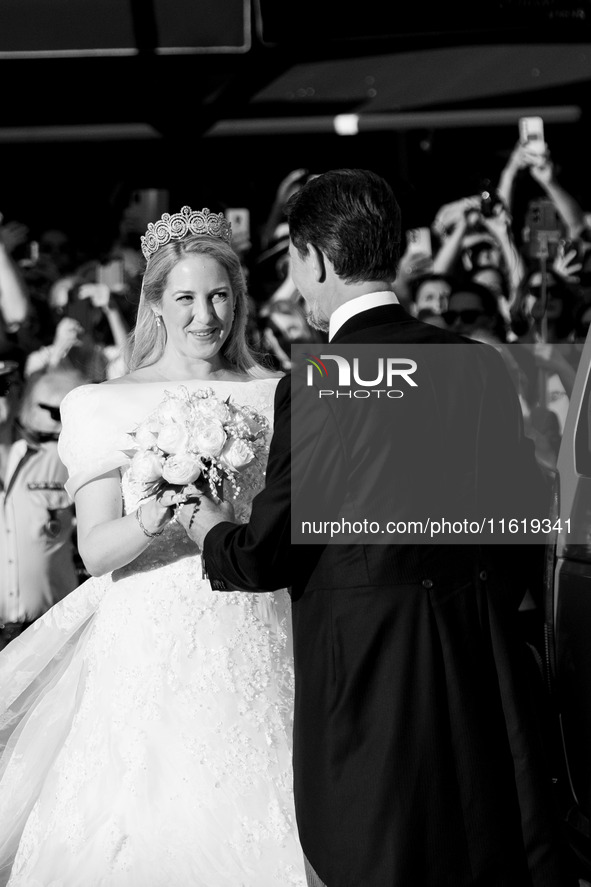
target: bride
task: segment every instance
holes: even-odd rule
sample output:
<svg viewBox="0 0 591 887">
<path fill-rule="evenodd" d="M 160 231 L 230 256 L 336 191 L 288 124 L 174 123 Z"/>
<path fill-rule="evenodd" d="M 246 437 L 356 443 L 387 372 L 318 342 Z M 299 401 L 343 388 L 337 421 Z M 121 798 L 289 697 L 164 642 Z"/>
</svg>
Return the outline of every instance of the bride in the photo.
<svg viewBox="0 0 591 887">
<path fill-rule="evenodd" d="M 0 659 L 0 884 L 21 887 L 298 887 L 306 884 L 292 799 L 291 732 L 293 679 L 289 598 L 286 591 L 273 594 L 215 593 L 203 576 L 199 550 L 174 519 L 172 491 L 143 501 L 128 474 L 130 433 L 178 385 L 194 391 L 210 387 L 218 397 L 253 407 L 271 419 L 276 379 L 257 365 L 246 345 L 246 287 L 239 260 L 230 245 L 231 230 L 221 215 L 185 209 L 150 226 L 142 244 L 147 263 L 135 330 L 130 343 L 129 375 L 108 382 L 76 389 L 63 401 L 60 454 L 70 474 L 67 489 L 76 502 L 79 550 L 91 577 L 7 647 Z M 235 507 L 238 518 L 246 521 L 251 500 L 263 485 L 262 466 L 245 472 Z"/>
</svg>

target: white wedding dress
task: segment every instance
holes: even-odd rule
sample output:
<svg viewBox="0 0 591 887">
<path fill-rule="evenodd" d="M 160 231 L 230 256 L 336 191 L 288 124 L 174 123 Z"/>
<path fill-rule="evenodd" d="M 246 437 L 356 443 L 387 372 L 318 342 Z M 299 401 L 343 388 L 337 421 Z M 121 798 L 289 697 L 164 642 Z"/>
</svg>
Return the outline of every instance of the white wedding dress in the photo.
<svg viewBox="0 0 591 887">
<path fill-rule="evenodd" d="M 200 555 L 179 524 L 173 522 L 134 562 L 112 574 L 86 581 L 8 646 L 0 657 L 0 741 L 5 747 L 0 770 L 0 883 L 16 887 L 301 887 L 306 884 L 293 807 L 291 749 L 293 691 L 289 593 L 214 592 L 203 577 Z M 137 496 L 127 478 L 129 431 L 154 409 L 174 382 L 81 386 L 64 399 L 60 454 L 69 471 L 69 491 L 119 466 L 125 511 L 136 509 Z M 211 387 L 217 396 L 252 405 L 271 419 L 276 379 L 185 384 L 190 390 Z M 250 502 L 263 483 L 262 465 L 246 471 L 235 508 L 239 520 L 247 519 Z"/>
</svg>

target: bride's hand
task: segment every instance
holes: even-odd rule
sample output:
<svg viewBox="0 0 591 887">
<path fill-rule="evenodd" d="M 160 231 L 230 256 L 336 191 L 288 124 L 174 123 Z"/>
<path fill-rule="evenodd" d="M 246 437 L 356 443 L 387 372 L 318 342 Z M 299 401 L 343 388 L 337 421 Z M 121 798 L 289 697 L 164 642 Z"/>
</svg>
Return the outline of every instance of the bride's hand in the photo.
<svg viewBox="0 0 591 887">
<path fill-rule="evenodd" d="M 175 515 L 175 509 L 185 503 L 188 497 L 187 487 L 176 486 L 172 485 L 165 485 L 161 487 L 153 498 L 148 500 L 143 507 L 143 512 L 149 523 L 149 529 L 153 532 L 157 532 L 164 528 L 164 526 L 172 520 Z"/>
<path fill-rule="evenodd" d="M 189 497 L 187 491 L 187 487 L 182 487 L 171 485 L 166 485 L 161 488 L 155 496 L 155 500 L 162 509 L 170 509 L 177 505 L 184 504 Z"/>
</svg>

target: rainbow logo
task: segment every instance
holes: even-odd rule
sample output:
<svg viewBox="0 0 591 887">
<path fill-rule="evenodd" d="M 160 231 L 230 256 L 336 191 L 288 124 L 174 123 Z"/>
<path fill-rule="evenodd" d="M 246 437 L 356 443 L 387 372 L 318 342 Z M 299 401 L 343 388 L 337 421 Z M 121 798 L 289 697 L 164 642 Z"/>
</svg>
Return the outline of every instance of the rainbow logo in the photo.
<svg viewBox="0 0 591 887">
<path fill-rule="evenodd" d="M 325 365 L 320 358 L 313 355 L 306 355 L 306 360 L 308 364 L 310 364 L 310 372 L 312 371 L 311 367 L 315 367 L 317 369 L 321 376 L 327 376 L 328 374 L 327 370 Z"/>
</svg>

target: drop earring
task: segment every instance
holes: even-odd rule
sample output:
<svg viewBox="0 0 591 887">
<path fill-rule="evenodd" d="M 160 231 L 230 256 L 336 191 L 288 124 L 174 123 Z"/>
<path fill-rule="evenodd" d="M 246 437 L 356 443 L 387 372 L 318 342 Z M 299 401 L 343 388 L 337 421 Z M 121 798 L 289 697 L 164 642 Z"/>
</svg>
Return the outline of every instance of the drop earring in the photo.
<svg viewBox="0 0 591 887">
<path fill-rule="evenodd" d="M 160 315 L 156 314 L 155 317 L 155 318 L 156 325 L 159 329 L 161 325 L 161 320 Z"/>
</svg>

